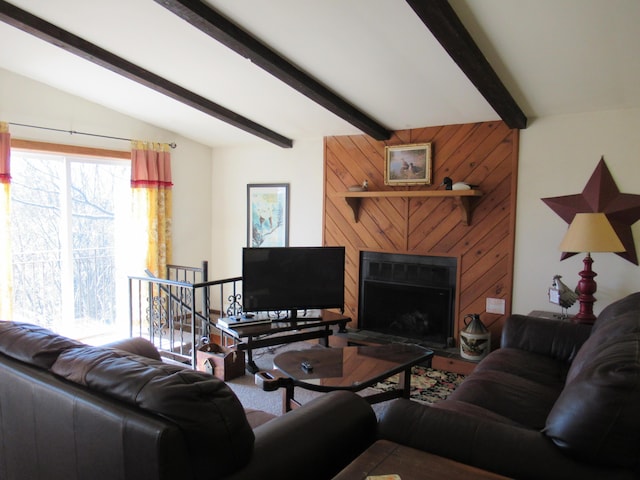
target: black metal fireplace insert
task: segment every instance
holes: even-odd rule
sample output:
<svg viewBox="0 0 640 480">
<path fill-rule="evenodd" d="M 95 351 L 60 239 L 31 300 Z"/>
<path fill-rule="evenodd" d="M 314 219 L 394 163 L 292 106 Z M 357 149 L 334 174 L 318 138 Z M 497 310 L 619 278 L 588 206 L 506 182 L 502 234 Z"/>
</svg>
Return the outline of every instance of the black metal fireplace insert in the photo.
<svg viewBox="0 0 640 480">
<path fill-rule="evenodd" d="M 360 329 L 408 339 L 434 346 L 443 347 L 451 344 L 453 335 L 455 294 L 457 274 L 457 258 L 445 257 L 372 252 L 361 252 L 360 268 L 358 324 Z"/>
</svg>

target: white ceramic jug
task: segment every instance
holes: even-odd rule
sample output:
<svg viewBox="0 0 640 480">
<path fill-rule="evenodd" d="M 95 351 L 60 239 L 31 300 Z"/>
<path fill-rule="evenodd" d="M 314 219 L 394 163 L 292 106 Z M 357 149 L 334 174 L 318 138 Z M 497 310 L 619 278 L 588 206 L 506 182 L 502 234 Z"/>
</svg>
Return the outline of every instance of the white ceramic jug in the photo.
<svg viewBox="0 0 640 480">
<path fill-rule="evenodd" d="M 464 317 L 465 328 L 460 333 L 460 355 L 465 359 L 474 361 L 478 361 L 485 357 L 490 352 L 490 332 L 481 321 L 479 314 L 469 314 Z"/>
</svg>

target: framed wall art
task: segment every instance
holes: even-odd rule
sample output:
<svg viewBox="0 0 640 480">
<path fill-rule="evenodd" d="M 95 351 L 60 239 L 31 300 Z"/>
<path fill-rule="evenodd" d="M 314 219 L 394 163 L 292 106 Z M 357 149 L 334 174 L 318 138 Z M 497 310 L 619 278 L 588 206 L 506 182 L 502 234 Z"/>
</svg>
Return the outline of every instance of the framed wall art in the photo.
<svg viewBox="0 0 640 480">
<path fill-rule="evenodd" d="M 247 216 L 248 220 L 247 231 L 247 247 L 287 247 L 289 242 L 289 184 L 247 184 Z"/>
<path fill-rule="evenodd" d="M 412 185 L 430 185 L 432 182 L 432 147 L 431 143 L 424 143 L 420 144 L 416 144 L 385 147 L 385 160 L 384 181 L 385 185 L 395 186 Z"/>
</svg>

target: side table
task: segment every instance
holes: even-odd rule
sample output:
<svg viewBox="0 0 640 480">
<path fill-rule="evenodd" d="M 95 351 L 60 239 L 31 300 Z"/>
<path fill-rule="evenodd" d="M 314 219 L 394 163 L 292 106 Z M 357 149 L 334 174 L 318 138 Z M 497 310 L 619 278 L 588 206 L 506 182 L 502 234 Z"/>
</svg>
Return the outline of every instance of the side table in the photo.
<svg viewBox="0 0 640 480">
<path fill-rule="evenodd" d="M 470 479 L 491 480 L 506 479 L 506 477 L 427 452 L 401 445 L 385 440 L 378 440 L 336 476 L 333 480 L 365 480 L 368 476 L 396 474 L 403 480 L 466 480 Z"/>
<path fill-rule="evenodd" d="M 556 312 L 539 310 L 534 310 L 528 313 L 529 317 L 530 316 L 547 319 L 556 320 L 563 320 L 563 321 L 567 320 L 571 317 L 570 315 L 566 316 L 560 312 Z"/>
</svg>

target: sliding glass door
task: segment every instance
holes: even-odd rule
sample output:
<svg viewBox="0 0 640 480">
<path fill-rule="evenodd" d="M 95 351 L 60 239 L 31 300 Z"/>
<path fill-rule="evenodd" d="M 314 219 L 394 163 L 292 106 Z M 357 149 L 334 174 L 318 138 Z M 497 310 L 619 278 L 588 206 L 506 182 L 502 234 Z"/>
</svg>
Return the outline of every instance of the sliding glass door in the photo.
<svg viewBox="0 0 640 480">
<path fill-rule="evenodd" d="M 26 152 L 13 150 L 11 160 L 12 187 L 11 192 L 14 304 L 14 319 L 39 324 L 75 338 L 86 339 L 124 329 L 126 324 L 127 300 L 128 249 L 131 239 L 126 237 L 130 230 L 130 161 L 99 159 Z"/>
</svg>

